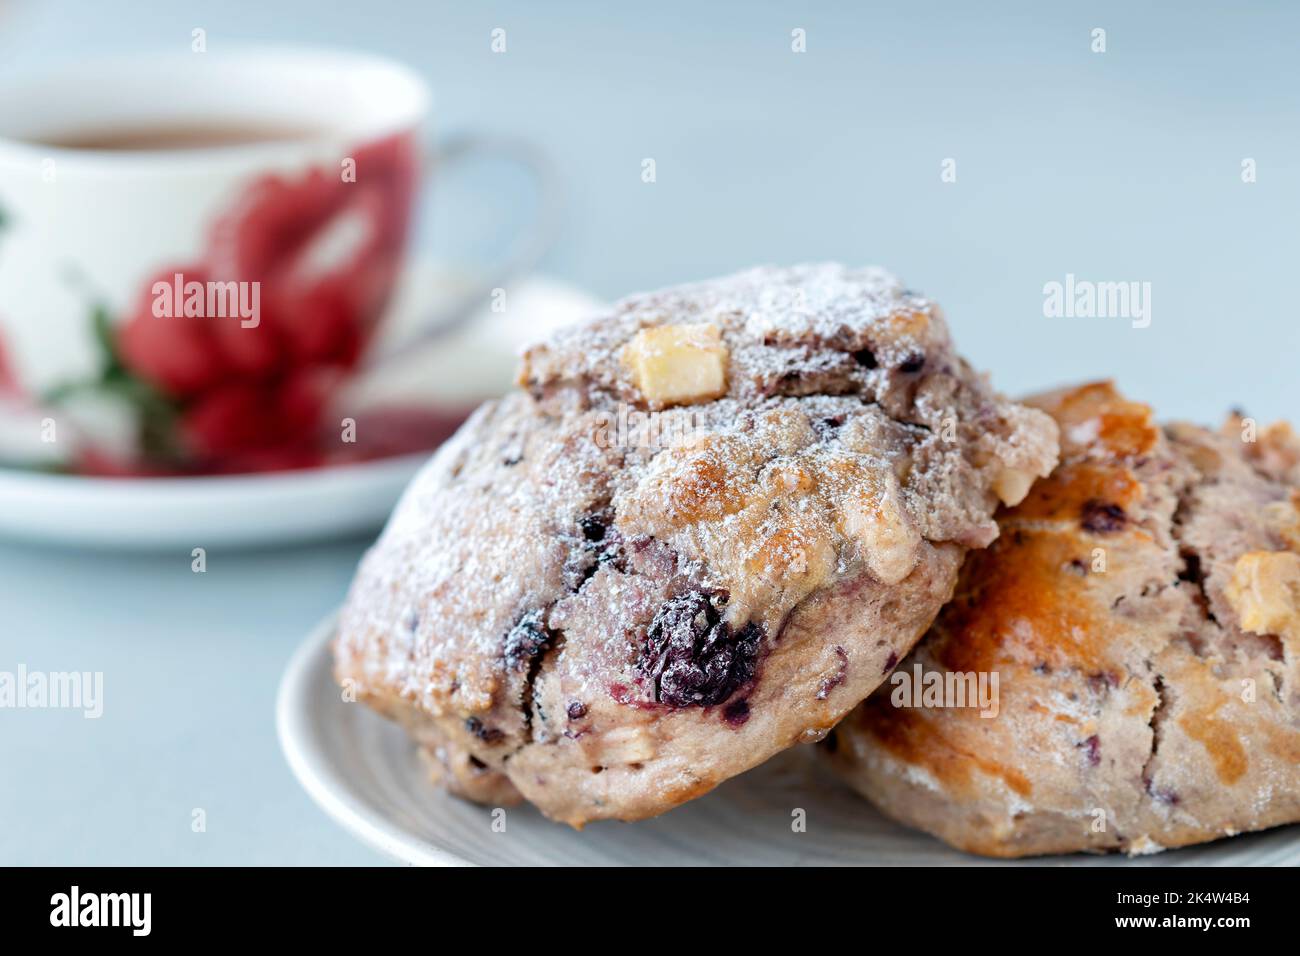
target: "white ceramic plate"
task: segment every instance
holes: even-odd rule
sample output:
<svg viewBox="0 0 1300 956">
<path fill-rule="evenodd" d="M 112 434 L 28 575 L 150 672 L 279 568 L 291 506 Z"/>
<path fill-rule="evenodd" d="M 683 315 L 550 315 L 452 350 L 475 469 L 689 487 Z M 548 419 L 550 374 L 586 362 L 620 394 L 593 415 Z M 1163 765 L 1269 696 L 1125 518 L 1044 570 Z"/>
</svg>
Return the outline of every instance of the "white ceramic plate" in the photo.
<svg viewBox="0 0 1300 956">
<path fill-rule="evenodd" d="M 332 678 L 329 644 L 334 634 L 334 619 L 323 622 L 292 657 L 280 686 L 277 707 L 278 735 L 291 769 L 316 803 L 345 829 L 389 857 L 408 864 L 459 865 L 713 865 L 975 864 L 990 862 L 954 851 L 925 835 L 889 822 L 823 770 L 808 748 L 797 748 L 657 819 L 630 824 L 605 821 L 592 824 L 581 832 L 548 821 L 529 806 L 512 807 L 501 813 L 453 798 L 431 786 L 420 758 L 402 731 L 358 703 L 345 703 Z M 1038 863 L 1096 865 L 1300 865 L 1300 830 L 1292 827 L 1141 858 L 1083 856 L 1048 858 Z M 805 811 L 806 831 L 798 834 L 791 828 L 796 810 Z"/>
<path fill-rule="evenodd" d="M 429 454 L 421 454 L 301 471 L 240 476 L 165 478 L 93 478 L 0 468 L 0 536 L 67 545 L 120 549 L 143 549 L 265 545 L 315 540 L 374 530 L 384 522 L 405 486 Z M 422 350 L 416 350 L 351 386 L 351 394 L 359 402 L 402 402 L 464 409 L 510 389 L 521 346 L 551 328 L 596 311 L 600 303 L 564 282 L 531 276 L 510 287 L 510 307 L 504 315 L 485 311 L 455 333 Z M 469 280 L 443 266 L 428 262 L 415 264 L 404 277 L 384 332 L 398 339 Z"/>
</svg>

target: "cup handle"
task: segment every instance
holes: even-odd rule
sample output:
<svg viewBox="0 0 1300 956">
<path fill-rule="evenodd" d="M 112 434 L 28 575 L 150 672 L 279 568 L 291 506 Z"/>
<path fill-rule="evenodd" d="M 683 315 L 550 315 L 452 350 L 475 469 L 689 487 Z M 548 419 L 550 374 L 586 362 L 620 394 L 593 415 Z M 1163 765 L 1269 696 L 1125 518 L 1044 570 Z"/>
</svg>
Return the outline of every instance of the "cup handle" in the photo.
<svg viewBox="0 0 1300 956">
<path fill-rule="evenodd" d="M 373 368 L 445 336 L 464 326 L 484 305 L 491 290 L 501 287 L 509 280 L 533 268 L 552 245 L 557 237 L 562 205 L 562 188 L 557 170 L 545 154 L 529 142 L 511 137 L 479 134 L 463 134 L 446 139 L 432 150 L 425 163 L 426 175 L 448 165 L 470 161 L 479 156 L 497 155 L 512 160 L 529 171 L 534 181 L 537 198 L 537 212 L 532 222 L 515 237 L 499 259 L 485 270 L 483 277 L 449 303 L 427 317 L 418 330 L 403 336 L 397 342 L 385 343 L 367 357 L 365 366 Z"/>
</svg>

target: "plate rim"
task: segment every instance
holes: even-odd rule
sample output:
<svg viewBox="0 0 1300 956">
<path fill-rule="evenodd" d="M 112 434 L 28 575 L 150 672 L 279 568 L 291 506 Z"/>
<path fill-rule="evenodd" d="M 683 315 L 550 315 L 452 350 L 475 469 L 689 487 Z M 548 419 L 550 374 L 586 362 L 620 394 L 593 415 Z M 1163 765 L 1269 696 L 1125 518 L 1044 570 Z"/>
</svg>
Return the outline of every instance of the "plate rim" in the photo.
<svg viewBox="0 0 1300 956">
<path fill-rule="evenodd" d="M 339 613 L 337 609 L 315 625 L 290 658 L 279 684 L 276 701 L 276 727 L 279 744 L 292 773 L 312 801 L 336 823 L 363 843 L 393 861 L 409 865 L 449 867 L 476 866 L 474 862 L 419 838 L 392 823 L 356 797 L 327 759 L 319 740 L 319 727 L 310 720 L 313 680 L 336 633 Z"/>
</svg>

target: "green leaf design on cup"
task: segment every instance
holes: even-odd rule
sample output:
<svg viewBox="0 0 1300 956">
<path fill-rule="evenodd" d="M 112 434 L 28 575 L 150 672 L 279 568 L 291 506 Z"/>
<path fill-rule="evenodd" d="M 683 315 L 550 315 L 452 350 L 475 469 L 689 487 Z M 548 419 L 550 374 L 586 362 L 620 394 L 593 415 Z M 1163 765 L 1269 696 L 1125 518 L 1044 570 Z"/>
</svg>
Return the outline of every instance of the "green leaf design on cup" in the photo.
<svg viewBox="0 0 1300 956">
<path fill-rule="evenodd" d="M 93 338 L 99 347 L 100 367 L 97 374 L 89 378 L 61 383 L 47 391 L 41 398 L 48 405 L 59 405 L 76 396 L 100 394 L 110 396 L 128 405 L 134 412 L 138 426 L 138 444 L 144 458 L 152 462 L 179 464 L 183 458 L 177 439 L 178 407 L 152 384 L 134 375 L 121 360 L 117 344 L 116 331 L 110 310 L 100 302 L 92 306 L 90 318 Z"/>
</svg>

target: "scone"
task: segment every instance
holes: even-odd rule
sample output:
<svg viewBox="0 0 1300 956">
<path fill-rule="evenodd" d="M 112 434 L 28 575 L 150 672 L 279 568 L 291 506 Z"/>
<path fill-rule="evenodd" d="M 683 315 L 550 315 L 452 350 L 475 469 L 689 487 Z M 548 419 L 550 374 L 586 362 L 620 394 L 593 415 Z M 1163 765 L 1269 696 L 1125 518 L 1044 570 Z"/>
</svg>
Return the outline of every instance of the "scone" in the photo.
<svg viewBox="0 0 1300 956">
<path fill-rule="evenodd" d="M 1047 395 L 1033 403 L 1052 414 L 1061 427 L 1062 464 L 1048 480 L 1036 484 L 1022 503 L 999 516 L 1003 534 L 990 548 L 968 558 L 954 600 L 896 674 L 822 745 L 851 784 L 888 814 L 970 852 L 1005 857 L 1087 850 L 1144 853 L 1300 820 L 1300 443 L 1285 424 L 1256 432 L 1253 422 L 1234 417 L 1218 434 L 1186 424 L 1157 427 L 1147 406 L 1126 400 L 1105 382 Z M 999 680 L 996 706 L 955 707 L 959 687 L 995 673 Z M 917 702 L 916 684 L 938 687 L 936 672 L 948 694 Z"/>
<path fill-rule="evenodd" d="M 336 677 L 362 700 L 406 726 L 447 788 L 472 799 L 503 804 L 522 795 L 551 817 L 578 826 L 597 818 L 646 818 L 691 799 L 797 742 L 818 739 L 876 686 L 923 633 L 952 591 L 963 555 L 997 537 L 992 514 L 999 499 L 1014 502 L 1056 463 L 1056 427 L 1047 415 L 1003 400 L 955 354 L 938 308 L 880 270 L 819 265 L 765 269 L 626 299 L 606 318 L 564 332 L 525 354 L 519 392 L 480 408 L 414 481 L 360 569 L 338 623 Z"/>
</svg>

